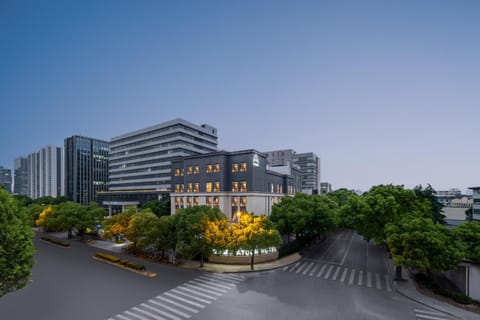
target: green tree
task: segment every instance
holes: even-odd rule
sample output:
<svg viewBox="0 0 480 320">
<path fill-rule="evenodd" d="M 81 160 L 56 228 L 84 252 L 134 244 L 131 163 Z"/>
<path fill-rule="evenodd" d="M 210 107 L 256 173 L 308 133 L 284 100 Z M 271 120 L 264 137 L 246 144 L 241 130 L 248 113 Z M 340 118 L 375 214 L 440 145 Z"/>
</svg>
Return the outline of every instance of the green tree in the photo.
<svg viewBox="0 0 480 320">
<path fill-rule="evenodd" d="M 469 222 L 473 221 L 473 210 L 470 206 L 470 208 L 466 209 L 465 214 L 465 220 L 469 221 Z"/>
<path fill-rule="evenodd" d="M 264 249 L 272 247 L 277 247 L 281 242 L 281 238 L 279 233 L 272 222 L 265 216 L 255 216 L 250 213 L 243 213 L 240 217 L 238 224 L 232 224 L 232 234 L 237 242 L 239 247 L 243 249 L 251 251 L 251 263 L 250 261 L 251 270 L 253 270 L 255 253 L 258 250 Z"/>
<path fill-rule="evenodd" d="M 125 234 L 126 231 L 129 225 L 130 220 L 134 213 L 130 212 L 125 212 L 110 217 L 104 220 L 103 225 L 103 232 L 102 236 L 107 239 L 111 239 L 113 237 L 117 237 L 121 235 Z"/>
<path fill-rule="evenodd" d="M 386 240 L 395 265 L 415 269 L 421 271 L 446 271 L 456 267 L 464 256 L 465 246 L 459 241 L 454 239 L 447 228 L 437 223 L 434 223 L 430 218 L 406 217 L 399 222 L 387 224 L 385 230 L 387 236 Z M 399 276 L 397 267 L 397 277 Z"/>
<path fill-rule="evenodd" d="M 82 238 L 86 232 L 94 229 L 96 225 L 101 223 L 105 214 L 104 209 L 100 208 L 96 203 L 92 203 L 86 206 L 73 202 L 67 201 L 53 207 L 53 215 L 61 229 L 68 232 L 68 238 L 71 238 L 74 231 Z"/>
<path fill-rule="evenodd" d="M 202 268 L 203 266 L 204 257 L 207 257 L 211 255 L 213 248 L 212 244 L 207 240 L 205 235 L 208 224 L 209 221 L 213 221 L 225 218 L 224 214 L 217 208 L 212 208 L 208 206 L 195 206 L 179 210 L 175 216 L 175 220 L 177 233 L 177 248 L 179 253 L 191 259 L 199 254 Z"/>
<path fill-rule="evenodd" d="M 437 193 L 429 183 L 425 189 L 420 185 L 416 186 L 413 190 L 417 196 L 427 201 L 430 205 L 429 209 L 431 213 L 433 221 L 444 225 L 446 224 L 445 219 L 445 215 L 442 214 L 443 205 L 436 196 Z"/>
<path fill-rule="evenodd" d="M 42 206 L 41 205 L 32 203 L 26 207 L 26 211 L 31 220 L 33 226 L 36 220 L 39 219 L 39 216 L 41 212 L 46 208 Z"/>
<path fill-rule="evenodd" d="M 471 221 L 473 222 L 464 223 L 452 230 L 454 237 L 463 243 L 466 247 L 466 258 L 472 261 L 473 263 L 480 264 L 480 222 L 476 221 Z"/>
<path fill-rule="evenodd" d="M 374 235 L 370 233 L 370 229 L 368 223 L 366 223 L 367 219 L 371 217 L 372 213 L 369 205 L 363 196 L 359 196 L 353 193 L 348 199 L 346 203 L 340 207 L 339 212 L 337 216 L 337 225 L 344 228 L 351 229 L 356 229 L 358 233 L 369 239 Z"/>
<path fill-rule="evenodd" d="M 171 207 L 170 203 L 170 199 L 168 198 L 169 199 L 159 200 L 152 200 L 145 203 L 143 205 L 141 209 L 143 210 L 148 209 L 150 209 L 157 217 L 166 216 L 170 215 Z"/>
<path fill-rule="evenodd" d="M 339 207 L 341 207 L 347 204 L 348 203 L 348 199 L 352 196 L 357 196 L 357 194 L 356 193 L 345 188 L 341 188 L 327 194 L 326 196 L 330 198 L 336 202 Z"/>
<path fill-rule="evenodd" d="M 129 246 L 133 249 L 141 249 L 150 246 L 155 246 L 157 243 L 159 224 L 159 218 L 149 209 L 145 209 L 133 215 L 130 220 L 127 229 L 126 227 L 125 236 L 133 243 Z"/>
<path fill-rule="evenodd" d="M 177 243 L 177 234 L 175 220 L 175 216 L 163 216 L 159 218 L 157 229 L 157 240 L 156 245 L 157 249 L 162 251 L 162 260 L 165 256 L 165 252 L 168 250 L 172 250 L 175 251 Z"/>
<path fill-rule="evenodd" d="M 34 261 L 33 257 L 35 252 L 33 244 L 33 239 L 34 235 L 31 229 L 31 221 L 23 208 L 9 195 L 7 191 L 0 189 L 0 297 L 8 293 L 25 287 L 28 283 Z"/>
</svg>

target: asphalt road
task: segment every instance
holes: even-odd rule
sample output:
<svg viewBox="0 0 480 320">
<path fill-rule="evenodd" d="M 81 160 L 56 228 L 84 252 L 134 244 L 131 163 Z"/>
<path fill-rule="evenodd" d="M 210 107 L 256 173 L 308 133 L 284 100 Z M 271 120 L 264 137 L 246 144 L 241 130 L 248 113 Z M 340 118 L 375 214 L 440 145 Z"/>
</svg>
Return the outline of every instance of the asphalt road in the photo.
<svg viewBox="0 0 480 320">
<path fill-rule="evenodd" d="M 333 234 L 323 242 L 312 246 L 304 252 L 302 261 L 276 270 L 238 274 L 214 274 L 143 262 L 149 270 L 158 273 L 157 278 L 148 278 L 93 260 L 92 256 L 97 249 L 72 241 L 72 249 L 65 249 L 35 241 L 38 251 L 31 284 L 27 288 L 7 295 L 0 300 L 0 319 L 18 320 L 29 319 L 47 319 L 51 320 L 80 319 L 138 320 L 225 319 L 397 319 L 443 320 L 449 317 L 404 298 L 392 290 L 392 284 L 384 264 L 384 250 L 364 240 L 352 231 L 341 231 Z"/>
</svg>

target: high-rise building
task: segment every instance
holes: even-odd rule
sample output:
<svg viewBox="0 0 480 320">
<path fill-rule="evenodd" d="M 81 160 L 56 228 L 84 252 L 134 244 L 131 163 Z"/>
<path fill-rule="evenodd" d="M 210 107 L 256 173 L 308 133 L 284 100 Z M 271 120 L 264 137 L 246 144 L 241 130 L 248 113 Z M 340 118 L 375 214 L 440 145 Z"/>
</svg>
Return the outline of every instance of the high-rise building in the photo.
<svg viewBox="0 0 480 320">
<path fill-rule="evenodd" d="M 295 168 L 299 168 L 302 173 L 302 192 L 309 194 L 318 193 L 320 189 L 320 159 L 314 152 L 302 153 L 297 153 L 291 149 L 287 149 L 285 150 L 279 150 L 267 152 L 267 161 L 271 167 L 289 165 Z"/>
<path fill-rule="evenodd" d="M 65 193 L 69 200 L 85 205 L 96 200 L 96 192 L 108 190 L 109 142 L 82 136 L 75 135 L 65 139 Z"/>
<path fill-rule="evenodd" d="M 3 167 L 4 166 L 0 166 L 0 186 L 1 186 L 10 193 L 12 192 L 12 181 L 11 170 Z"/>
<path fill-rule="evenodd" d="M 207 124 L 197 125 L 181 119 L 175 119 L 170 121 L 118 136 L 111 139 L 110 148 L 110 162 L 109 166 L 110 178 L 109 191 L 132 190 L 171 190 L 171 164 L 173 159 L 178 157 L 212 152 L 217 150 L 217 129 Z"/>
<path fill-rule="evenodd" d="M 480 187 L 476 186 L 478 187 L 470 187 L 469 190 L 470 188 L 473 192 L 472 199 L 473 197 L 472 212 L 472 220 L 475 220 L 480 221 Z"/>
<path fill-rule="evenodd" d="M 27 158 L 23 157 L 17 157 L 14 162 L 14 182 L 13 193 L 21 195 L 28 195 L 28 162 Z"/>
<path fill-rule="evenodd" d="M 47 196 L 56 197 L 64 194 L 64 188 L 63 179 L 64 175 L 63 158 L 63 153 L 62 148 L 53 146 L 46 146 L 38 151 L 30 154 L 27 159 L 27 164 L 28 176 L 27 180 L 28 184 L 28 194 L 32 199 L 36 199 L 40 197 Z"/>
</svg>

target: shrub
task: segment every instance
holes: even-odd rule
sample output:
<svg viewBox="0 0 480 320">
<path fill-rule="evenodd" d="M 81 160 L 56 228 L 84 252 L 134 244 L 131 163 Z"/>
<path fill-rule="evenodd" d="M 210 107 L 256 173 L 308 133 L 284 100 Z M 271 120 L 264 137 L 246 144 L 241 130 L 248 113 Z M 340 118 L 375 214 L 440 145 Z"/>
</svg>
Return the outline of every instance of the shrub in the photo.
<svg viewBox="0 0 480 320">
<path fill-rule="evenodd" d="M 139 264 L 135 262 L 124 259 L 105 253 L 101 252 L 97 252 L 95 255 L 96 257 L 121 265 L 137 270 L 141 270 L 142 271 L 146 269 L 144 265 Z"/>
<path fill-rule="evenodd" d="M 46 237 L 41 237 L 41 240 L 49 242 L 63 247 L 70 247 L 70 243 L 63 241 L 58 240 Z"/>
</svg>

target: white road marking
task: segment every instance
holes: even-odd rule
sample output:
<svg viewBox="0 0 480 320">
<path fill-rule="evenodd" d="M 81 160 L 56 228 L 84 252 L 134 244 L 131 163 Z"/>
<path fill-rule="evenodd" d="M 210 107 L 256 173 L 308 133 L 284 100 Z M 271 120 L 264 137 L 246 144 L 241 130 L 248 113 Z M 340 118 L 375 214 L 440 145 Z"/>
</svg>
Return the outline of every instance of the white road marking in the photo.
<svg viewBox="0 0 480 320">
<path fill-rule="evenodd" d="M 426 314 L 433 315 L 445 316 L 445 314 L 438 312 L 429 311 L 429 310 L 414 309 L 414 312 L 417 313 L 422 313 Z"/>
<path fill-rule="evenodd" d="M 289 270 L 287 271 L 292 272 L 300 265 L 300 262 L 298 262 Z"/>
<path fill-rule="evenodd" d="M 349 280 L 349 283 L 347 284 L 352 285 L 353 283 L 356 271 L 355 269 L 352 269 Z"/>
<path fill-rule="evenodd" d="M 164 318 L 155 314 L 152 314 L 152 313 L 141 309 L 137 307 L 133 307 L 132 310 L 136 310 L 134 311 L 139 312 L 142 314 L 158 320 L 168 320 Z M 176 318 L 178 319 L 171 319 L 174 320 L 180 320 L 180 318 Z"/>
<path fill-rule="evenodd" d="M 157 313 L 157 314 L 154 314 L 157 317 L 163 318 L 162 317 L 157 315 L 158 314 L 161 314 L 162 315 L 173 320 L 182 320 L 182 319 L 174 315 L 157 308 L 144 304 L 139 305 L 150 310 Z M 145 311 L 144 309 L 143 311 Z"/>
<path fill-rule="evenodd" d="M 223 289 L 202 283 L 195 280 L 192 280 L 188 282 L 191 283 L 189 284 L 195 285 L 200 287 L 209 289 L 215 291 L 221 292 L 224 293 L 228 292 L 228 290 Z"/>
<path fill-rule="evenodd" d="M 417 319 L 421 319 L 436 320 L 447 320 L 447 318 L 443 317 L 432 316 L 419 314 L 416 314 Z"/>
<path fill-rule="evenodd" d="M 203 274 L 200 278 L 209 280 L 210 281 L 218 282 L 219 283 L 223 285 L 235 287 L 238 285 L 235 283 L 230 282 L 220 278 L 214 276 L 209 274 Z"/>
<path fill-rule="evenodd" d="M 208 275 L 217 279 L 221 281 L 227 282 L 229 283 L 233 283 L 237 284 L 243 281 L 243 279 L 241 280 L 237 279 L 227 278 L 219 274 L 212 273 L 208 274 Z M 206 275 L 205 273 L 204 275 Z"/>
<path fill-rule="evenodd" d="M 387 291 L 391 292 L 392 291 L 390 283 L 390 279 L 389 279 L 388 275 L 383 276 L 385 277 L 385 279 Z"/>
<path fill-rule="evenodd" d="M 138 315 L 135 314 L 129 311 L 125 311 L 124 313 L 137 318 L 143 320 L 151 320 L 149 319 L 148 319 L 142 316 Z"/>
<path fill-rule="evenodd" d="M 196 287 L 190 288 L 192 287 L 188 287 L 188 285 L 183 285 L 185 286 L 179 286 L 177 287 L 178 289 L 186 291 L 197 295 L 202 296 L 209 299 L 215 300 L 218 298 L 204 293 L 203 293 Z M 193 290 L 194 289 L 196 290 Z"/>
<path fill-rule="evenodd" d="M 169 311 L 174 313 L 187 319 L 191 317 L 190 315 L 176 309 L 168 306 L 169 305 L 162 304 L 151 300 L 146 303 L 151 303 L 162 308 L 169 310 Z M 151 306 L 145 303 L 140 305 L 145 305 L 146 308 L 151 307 Z"/>
<path fill-rule="evenodd" d="M 317 263 L 310 273 L 309 276 L 311 276 L 315 273 L 319 266 Z"/>
<path fill-rule="evenodd" d="M 174 301 L 161 296 L 159 296 L 156 298 L 162 300 L 171 304 L 189 311 L 194 313 L 198 313 L 199 311 L 190 307 L 183 305 Z M 149 300 L 149 302 L 153 303 L 157 303 L 157 302 L 153 300 Z M 181 297 L 179 300 L 183 300 Z"/>
<path fill-rule="evenodd" d="M 205 284 L 206 284 L 220 288 L 227 289 L 225 290 L 230 290 L 233 288 L 223 284 L 219 284 L 219 283 L 215 281 L 211 281 L 203 279 L 201 277 L 194 280 L 197 282 L 201 282 Z"/>
<path fill-rule="evenodd" d="M 304 270 L 302 274 L 304 275 L 308 273 L 307 272 L 311 269 L 314 264 L 315 263 L 311 262 L 308 267 Z"/>
<path fill-rule="evenodd" d="M 343 274 L 342 275 L 340 281 L 341 282 L 343 283 L 345 280 L 346 276 L 348 272 L 348 268 L 344 268 Z"/>
<path fill-rule="evenodd" d="M 205 308 L 205 306 L 192 301 L 186 299 L 181 297 L 176 296 L 168 292 L 167 292 L 164 294 L 172 298 L 185 302 L 198 307 L 201 308 Z M 199 300 L 200 301 L 205 302 L 209 304 L 212 302 L 208 301 L 198 298 L 179 292 L 176 294 L 181 294 L 188 297 Z"/>
<path fill-rule="evenodd" d="M 324 271 L 326 267 L 326 265 L 323 265 L 318 274 L 317 273 L 317 277 L 320 277 Z"/>
<path fill-rule="evenodd" d="M 324 279 L 328 279 L 332 270 L 334 266 L 332 265 L 330 265 L 330 266 L 324 278 Z"/>
<path fill-rule="evenodd" d="M 307 262 L 303 262 L 305 263 L 301 263 L 303 264 L 298 268 L 296 272 L 298 274 L 301 270 L 302 272 L 303 268 L 307 266 Z"/>
<path fill-rule="evenodd" d="M 115 316 L 123 320 L 131 320 L 131 319 L 124 316 L 120 314 Z"/>
<path fill-rule="evenodd" d="M 177 289 L 172 289 L 171 291 L 176 293 L 182 295 L 186 296 L 190 298 L 195 299 L 202 302 L 210 304 L 212 302 L 192 295 L 181 291 L 175 290 Z M 195 293 L 194 291 L 187 289 L 189 288 L 184 288 L 188 290 L 187 291 Z M 215 300 L 216 298 L 212 299 Z M 179 286 L 178 288 L 180 288 Z"/>
<path fill-rule="evenodd" d="M 340 265 L 343 265 L 346 258 L 350 250 L 351 245 L 353 240 L 353 233 L 350 239 L 350 241 L 343 257 L 341 261 Z"/>
<path fill-rule="evenodd" d="M 342 267 L 338 266 L 337 269 L 336 269 L 334 274 L 331 280 L 335 281 L 338 275 L 341 268 Z"/>
</svg>

